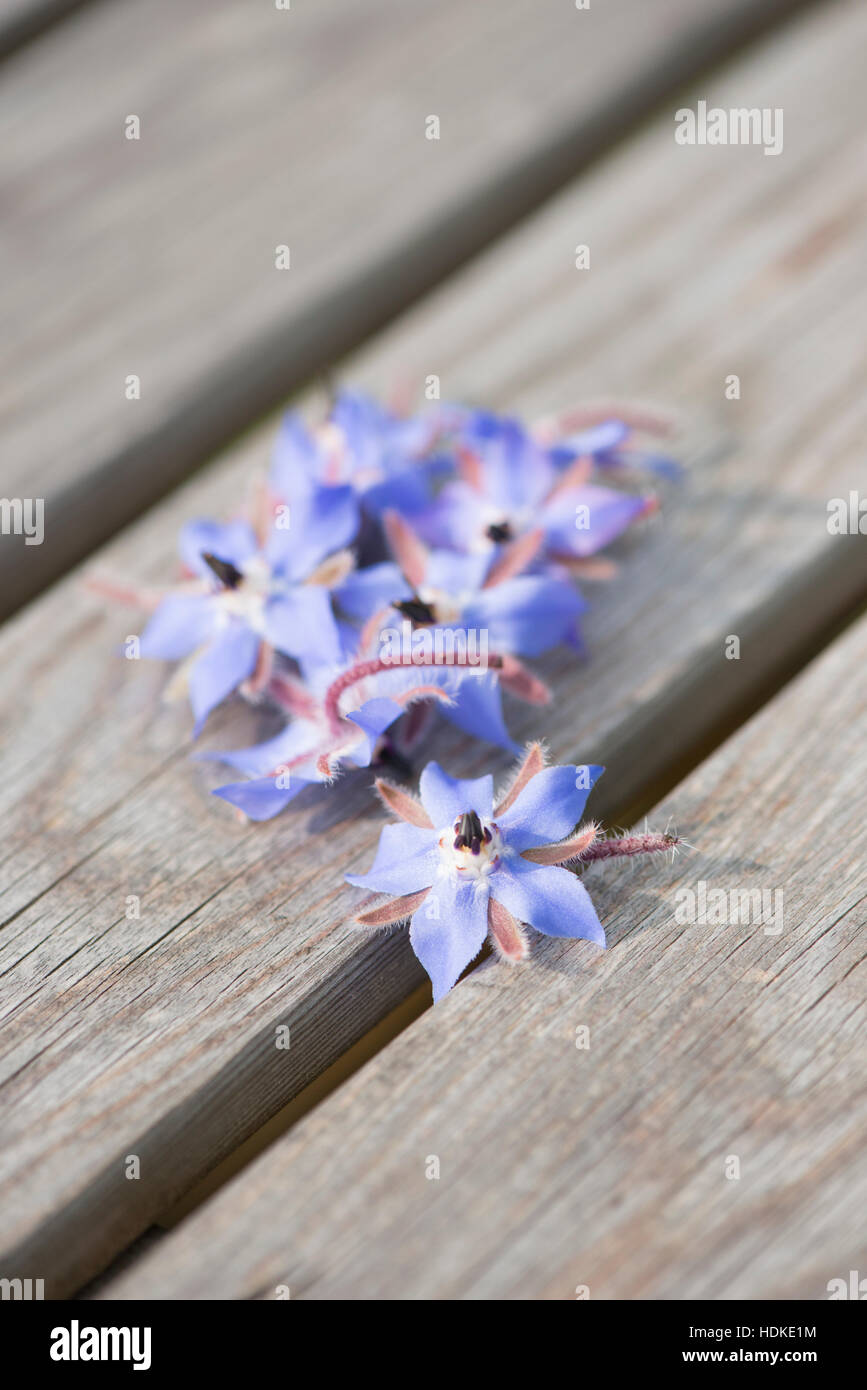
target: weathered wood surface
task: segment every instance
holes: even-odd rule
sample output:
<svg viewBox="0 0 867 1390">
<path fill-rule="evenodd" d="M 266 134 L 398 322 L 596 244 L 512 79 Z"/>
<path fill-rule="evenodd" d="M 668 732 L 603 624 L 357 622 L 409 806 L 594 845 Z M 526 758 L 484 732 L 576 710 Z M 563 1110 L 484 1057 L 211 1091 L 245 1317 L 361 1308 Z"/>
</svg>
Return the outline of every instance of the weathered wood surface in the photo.
<svg viewBox="0 0 867 1390">
<path fill-rule="evenodd" d="M 735 65 L 706 91 L 713 101 L 771 91 L 789 115 L 786 155 L 774 161 L 755 149 L 683 150 L 673 143 L 669 113 L 415 314 L 356 365 L 382 387 L 395 361 L 440 371 L 448 395 L 474 394 L 509 408 L 548 410 L 575 396 L 617 391 L 670 401 L 688 411 L 694 466 L 690 481 L 667 499 L 662 519 L 625 551 L 622 577 L 594 599 L 586 667 L 556 657 L 546 667 L 556 689 L 556 716 L 513 710 L 516 736 L 547 735 L 555 757 L 608 762 L 597 813 L 617 818 L 748 705 L 867 590 L 863 540 L 828 536 L 825 500 L 860 483 L 867 410 L 860 388 L 865 363 L 863 258 L 867 215 L 854 173 L 864 162 L 864 91 L 857 68 L 867 17 L 858 6 L 826 10 Z M 203 795 L 206 773 L 184 761 L 190 722 L 159 704 L 162 670 L 114 659 L 111 648 L 136 626 L 126 615 L 108 611 L 67 581 L 0 632 L 5 767 L 2 783 L 3 891 L 2 1174 L 3 1269 L 44 1278 L 54 1294 L 80 1286 L 232 1147 L 277 1110 L 420 981 L 420 973 L 403 937 L 367 941 L 347 925 L 358 895 L 341 884 L 342 870 L 366 863 L 381 822 L 365 787 L 341 787 L 319 808 L 246 829 Z M 271 430 L 260 432 L 104 551 L 99 567 L 153 582 L 165 579 L 177 524 L 202 510 L 228 510 L 253 462 L 265 463 Z M 488 759 L 484 750 L 444 738 L 433 751 L 469 773 Z M 597 249 L 590 275 L 572 269 L 572 249 L 580 234 Z M 742 400 L 723 400 L 724 376 L 742 372 Z M 274 1028 L 289 1022 L 294 1046 L 278 1053 Z M 142 1179 L 126 1181 L 124 1156 L 142 1157 Z M 741 661 L 724 659 L 725 637 L 741 635 Z M 126 920 L 127 894 L 141 896 L 141 919 Z"/>
<path fill-rule="evenodd" d="M 517 968 L 486 961 L 313 1113 L 99 1295 L 108 1298 L 272 1298 L 287 1284 L 293 1298 L 572 1299 L 581 1285 L 597 1298 L 825 1298 L 828 1281 L 862 1267 L 867 1231 L 864 1030 L 867 1019 L 867 813 L 863 775 L 867 760 L 867 622 L 862 621 L 673 792 L 651 817 L 660 826 L 671 820 L 695 848 L 677 861 L 620 872 L 611 864 L 587 880 L 610 935 L 608 950 L 535 936 L 532 965 Z M 679 924 L 677 913 L 702 884 L 726 894 L 722 922 Z M 759 893 L 757 909 L 732 912 L 731 892 Z"/>
<path fill-rule="evenodd" d="M 0 0 L 0 60 L 6 58 L 18 48 L 27 43 L 83 5 L 92 0 Z"/>
<path fill-rule="evenodd" d="M 213 451 L 545 198 L 675 85 L 757 27 L 797 7 L 799 0 L 661 0 L 618 0 L 586 10 L 525 0 L 446 0 L 433 6 L 425 0 L 335 0 L 278 11 L 272 2 L 119 0 L 84 8 L 7 62 L 0 87 L 4 324 L 0 364 L 3 495 L 45 498 L 49 539 L 37 548 L 6 538 L 0 552 L 0 613 L 7 613 L 136 516 Z M 441 140 L 425 139 L 425 119 L 433 113 L 441 120 Z M 138 142 L 123 135 L 128 114 L 142 122 Z M 279 245 L 290 246 L 291 269 L 274 268 Z M 141 399 L 125 398 L 130 375 L 140 377 Z"/>
</svg>

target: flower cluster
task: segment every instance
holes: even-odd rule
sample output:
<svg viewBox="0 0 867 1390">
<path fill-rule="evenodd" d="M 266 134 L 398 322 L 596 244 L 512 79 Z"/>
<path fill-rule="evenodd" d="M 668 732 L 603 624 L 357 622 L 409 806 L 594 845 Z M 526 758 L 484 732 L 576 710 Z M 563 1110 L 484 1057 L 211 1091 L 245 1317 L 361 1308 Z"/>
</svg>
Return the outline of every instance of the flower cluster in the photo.
<svg viewBox="0 0 867 1390">
<path fill-rule="evenodd" d="M 534 425 L 463 406 L 439 406 L 417 415 L 402 415 L 355 391 L 337 395 L 325 420 L 312 429 L 294 412 L 282 421 L 270 469 L 232 520 L 192 520 L 181 530 L 179 580 L 160 594 L 95 582 L 100 591 L 144 604 L 151 610 L 137 654 L 177 664 L 166 693 L 189 698 L 197 737 L 216 708 L 235 695 L 282 715 L 281 730 L 260 744 L 198 755 L 230 766 L 239 776 L 214 793 L 255 821 L 273 817 L 310 784 L 331 782 L 339 771 L 378 764 L 405 767 L 437 711 L 469 735 L 517 752 L 503 715 L 502 692 L 532 704 L 547 704 L 550 691 L 527 664 L 561 643 L 581 651 L 582 582 L 608 578 L 615 568 L 603 550 L 658 505 L 653 494 L 635 487 L 636 476 L 675 474 L 673 462 L 641 446 L 641 438 L 665 430 L 654 417 L 579 410 Z M 421 776 L 421 803 L 381 781 L 380 795 L 407 823 L 384 830 L 378 858 L 368 875 L 349 880 L 396 899 L 363 915 L 368 926 L 412 918 L 411 941 L 441 997 L 490 936 L 504 957 L 518 961 L 526 952 L 522 921 L 547 934 L 581 936 L 605 944 L 601 928 L 581 881 L 561 864 L 593 853 L 594 828 L 556 845 L 573 831 L 598 768 L 544 768 L 536 746 L 508 796 L 494 807 L 491 777 L 455 783 L 431 763 Z"/>
<path fill-rule="evenodd" d="M 612 476 L 673 472 L 671 461 L 637 447 L 637 438 L 661 428 L 655 419 L 576 411 L 528 429 L 521 421 L 459 406 L 437 406 L 422 414 L 401 416 L 359 392 L 339 393 L 325 421 L 311 429 L 293 412 L 282 421 L 269 474 L 235 520 L 192 520 L 180 533 L 181 580 L 164 594 L 147 596 L 153 611 L 140 640 L 140 655 L 178 663 L 168 693 L 188 695 L 198 736 L 211 712 L 234 693 L 281 710 L 286 724 L 277 736 L 251 747 L 204 754 L 235 769 L 245 777 L 215 791 L 254 820 L 272 817 L 310 783 L 331 781 L 339 770 L 411 754 L 435 708 L 465 732 L 515 752 L 502 709 L 502 691 L 531 703 L 546 704 L 550 692 L 525 664 L 562 642 L 580 650 L 580 617 L 586 605 L 577 580 L 608 576 L 613 567 L 599 552 L 657 506 L 653 495 L 608 484 Z"/>
</svg>

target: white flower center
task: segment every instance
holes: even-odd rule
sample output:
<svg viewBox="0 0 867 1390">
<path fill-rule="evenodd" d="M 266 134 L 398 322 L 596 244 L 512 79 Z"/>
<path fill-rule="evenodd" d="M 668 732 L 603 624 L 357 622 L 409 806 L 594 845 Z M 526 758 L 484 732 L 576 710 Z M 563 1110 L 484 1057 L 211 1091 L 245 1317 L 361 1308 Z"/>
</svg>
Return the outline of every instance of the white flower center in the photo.
<svg viewBox="0 0 867 1390">
<path fill-rule="evenodd" d="M 442 624 L 453 624 L 459 621 L 464 607 L 470 595 L 452 595 L 440 589 L 426 585 L 421 585 L 418 590 L 418 596 L 430 609 L 434 613 L 436 622 Z"/>
<path fill-rule="evenodd" d="M 236 587 L 223 589 L 218 596 L 218 601 L 224 614 L 239 618 L 255 632 L 261 636 L 264 632 L 264 603 L 274 588 L 270 567 L 263 554 L 255 554 L 240 565 L 243 577 Z"/>
<path fill-rule="evenodd" d="M 442 866 L 450 872 L 456 872 L 460 878 L 480 880 L 491 874 L 497 867 L 503 852 L 503 840 L 495 822 L 479 818 L 476 813 L 470 812 L 457 817 L 453 823 L 442 830 L 437 838 Z"/>
<path fill-rule="evenodd" d="M 470 543 L 470 551 L 475 554 L 486 554 L 493 550 L 498 543 L 490 533 L 491 528 L 504 526 L 508 528 L 508 539 L 515 539 L 533 526 L 534 520 L 533 512 L 527 508 L 514 508 L 506 514 L 502 505 L 492 502 L 487 502 L 479 507 L 478 516 L 479 521 L 478 528 Z"/>
</svg>

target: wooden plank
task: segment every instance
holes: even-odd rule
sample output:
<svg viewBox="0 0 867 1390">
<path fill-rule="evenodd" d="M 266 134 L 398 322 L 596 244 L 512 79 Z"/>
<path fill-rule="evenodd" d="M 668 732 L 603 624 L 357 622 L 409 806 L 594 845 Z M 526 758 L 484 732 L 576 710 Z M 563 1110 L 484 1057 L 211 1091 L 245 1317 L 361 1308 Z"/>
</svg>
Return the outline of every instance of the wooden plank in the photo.
<svg viewBox="0 0 867 1390">
<path fill-rule="evenodd" d="M 531 209 L 625 130 L 665 92 L 746 35 L 797 7 L 798 0 L 721 0 L 710 13 L 702 0 L 659 0 L 651 16 L 642 0 L 623 0 L 586 10 L 525 0 L 427 1 L 336 0 L 279 11 L 271 4 L 117 0 L 80 11 L 6 65 L 0 98 L 0 143 L 4 151 L 3 276 L 6 325 L 0 364 L 4 496 L 44 498 L 48 538 L 37 548 L 7 537 L 0 549 L 0 613 L 10 612 L 172 487 L 198 463 Z M 124 123 L 130 113 L 141 120 L 141 139 L 126 140 Z M 441 140 L 424 138 L 428 114 L 441 118 Z M 275 269 L 276 247 L 290 246 L 291 269 Z M 141 399 L 126 399 L 127 377 L 140 378 Z"/>
<path fill-rule="evenodd" d="M 863 258 L 867 213 L 852 176 L 865 154 L 864 92 L 855 74 L 867 16 L 849 4 L 824 13 L 721 75 L 707 97 L 750 101 L 759 89 L 787 108 L 791 132 L 785 159 L 765 159 L 758 150 L 683 150 L 672 141 L 670 112 L 406 322 L 403 363 L 440 371 L 449 396 L 478 395 L 497 405 L 540 411 L 604 389 L 666 399 L 688 410 L 694 467 L 689 482 L 666 499 L 662 522 L 625 550 L 623 577 L 596 596 L 586 631 L 592 659 L 580 668 L 558 656 L 542 668 L 556 687 L 555 713 L 513 711 L 515 736 L 548 735 L 555 758 L 599 757 L 611 768 L 597 811 L 614 819 L 754 702 L 867 590 L 863 540 L 828 536 L 825 500 L 859 485 L 867 412 L 860 385 L 865 364 Z M 190 742 L 187 717 L 159 706 L 162 671 L 111 658 L 131 623 L 66 581 L 0 632 L 1 720 L 10 729 L 2 788 L 4 1029 L 0 1035 L 4 1144 L 0 1162 L 4 1269 L 45 1278 L 55 1294 L 79 1287 L 247 1135 L 285 1104 L 421 981 L 404 940 L 367 942 L 348 926 L 356 895 L 341 884 L 342 869 L 366 862 L 380 821 L 365 786 L 347 784 L 321 808 L 244 830 L 204 799 L 205 773 L 181 759 Z M 253 437 L 107 549 L 99 567 L 152 583 L 166 578 L 177 525 L 192 514 L 229 511 L 255 463 L 265 465 L 272 429 Z M 356 364 L 358 376 L 385 382 L 402 349 L 397 330 Z M 469 773 L 489 760 L 487 751 L 444 736 L 429 751 Z M 576 230 L 587 228 L 598 259 L 589 277 L 571 269 Z M 724 376 L 736 368 L 744 375 L 741 402 L 723 400 Z M 133 1152 L 142 1158 L 142 1180 L 126 1181 L 123 1159 Z M 293 1048 L 276 1052 L 275 1026 L 290 1023 Z M 741 661 L 724 660 L 725 637 L 741 635 Z M 141 918 L 126 919 L 126 895 L 141 897 Z"/>
<path fill-rule="evenodd" d="M 32 41 L 51 26 L 57 23 L 91 0 L 1 0 L 0 5 L 0 60 L 5 59 L 23 45 Z"/>
<path fill-rule="evenodd" d="M 106 1298 L 276 1298 L 278 1285 L 289 1285 L 292 1298 L 437 1299 L 572 1299 L 582 1285 L 592 1298 L 710 1299 L 825 1298 L 828 1281 L 859 1267 L 867 1237 L 867 1168 L 863 1124 L 867 1082 L 860 1043 L 867 1018 L 867 822 L 863 770 L 867 762 L 867 621 L 862 621 L 670 795 L 652 816 L 660 826 L 672 819 L 695 850 L 668 864 L 590 874 L 590 887 L 610 935 L 609 950 L 535 936 L 533 963 L 522 969 L 488 960 L 253 1165 L 99 1294 Z M 726 894 L 723 922 L 678 924 L 679 903 L 700 909 L 701 884 Z M 767 895 L 742 923 L 729 902 L 733 891 Z"/>
</svg>

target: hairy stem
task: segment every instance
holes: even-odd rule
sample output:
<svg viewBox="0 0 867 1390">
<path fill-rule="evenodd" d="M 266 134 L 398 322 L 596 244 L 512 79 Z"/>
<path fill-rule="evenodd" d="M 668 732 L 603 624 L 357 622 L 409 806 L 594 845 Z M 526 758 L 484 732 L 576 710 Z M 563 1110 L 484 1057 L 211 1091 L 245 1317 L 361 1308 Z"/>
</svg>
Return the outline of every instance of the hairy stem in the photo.
<svg viewBox="0 0 867 1390">
<path fill-rule="evenodd" d="M 323 702 L 323 708 L 331 726 L 336 729 L 343 725 L 343 717 L 339 708 L 339 700 L 346 691 L 366 678 L 397 669 L 394 662 L 383 658 L 372 658 L 356 663 L 338 676 L 327 690 Z M 419 664 L 419 669 L 434 667 L 454 667 L 454 662 L 447 659 L 445 652 L 441 659 L 437 659 L 435 654 L 425 658 L 424 662 Z M 495 654 L 489 654 L 487 664 L 489 669 L 500 669 L 503 664 L 503 658 Z"/>
<path fill-rule="evenodd" d="M 581 855 L 581 862 L 584 863 L 618 857 L 636 856 L 641 854 L 665 852 L 674 848 L 679 842 L 679 837 L 671 834 L 644 833 L 636 835 L 599 839 L 593 842 Z"/>
</svg>

